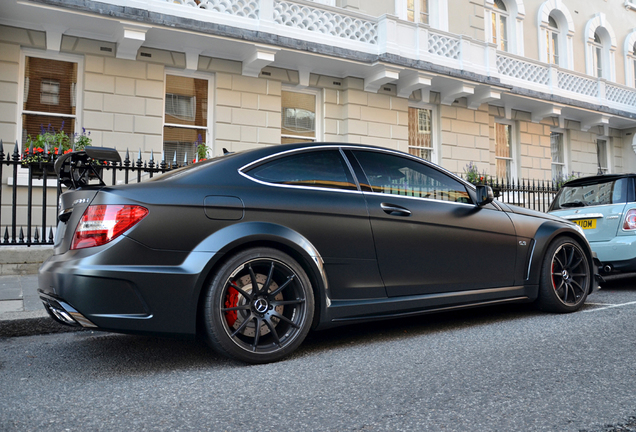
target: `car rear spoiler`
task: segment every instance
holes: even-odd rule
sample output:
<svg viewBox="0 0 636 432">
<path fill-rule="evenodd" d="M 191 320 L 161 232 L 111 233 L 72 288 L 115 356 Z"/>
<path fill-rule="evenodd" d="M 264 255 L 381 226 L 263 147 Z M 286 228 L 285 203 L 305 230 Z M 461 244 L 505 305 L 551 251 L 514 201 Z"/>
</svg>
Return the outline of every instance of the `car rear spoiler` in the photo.
<svg viewBox="0 0 636 432">
<path fill-rule="evenodd" d="M 59 179 L 60 183 L 72 189 L 78 189 L 88 184 L 91 178 L 97 178 L 102 186 L 106 186 L 101 177 L 102 167 L 99 165 L 104 162 L 121 163 L 121 157 L 116 149 L 100 147 L 86 147 L 85 150 L 68 153 L 61 156 L 55 161 L 54 168 Z"/>
</svg>

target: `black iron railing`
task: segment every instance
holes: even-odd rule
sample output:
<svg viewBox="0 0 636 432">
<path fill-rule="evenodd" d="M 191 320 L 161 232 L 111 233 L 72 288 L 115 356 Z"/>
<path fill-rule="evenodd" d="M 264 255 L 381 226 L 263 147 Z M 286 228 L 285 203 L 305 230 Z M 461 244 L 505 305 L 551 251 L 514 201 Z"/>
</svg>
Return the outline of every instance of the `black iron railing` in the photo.
<svg viewBox="0 0 636 432">
<path fill-rule="evenodd" d="M 484 183 L 492 187 L 496 198 L 503 203 L 515 205 L 542 212 L 547 212 L 555 196 L 559 189 L 559 185 L 551 181 L 519 180 L 509 180 L 489 179 Z"/>
<path fill-rule="evenodd" d="M 24 163 L 25 155 L 21 153 L 17 142 L 11 155 L 5 155 L 2 141 L 0 139 L 0 179 L 7 177 L 7 183 L 0 186 L 0 245 L 22 245 L 26 246 L 39 245 L 53 245 L 57 221 L 57 204 L 63 189 L 54 172 L 54 161 L 57 155 L 47 154 L 48 161 Z M 103 181 L 107 184 L 128 184 L 132 182 L 140 182 L 158 173 L 162 173 L 182 166 L 174 160 L 170 164 L 163 160 L 155 162 L 152 152 L 149 162 L 142 160 L 140 151 L 137 160 L 131 160 L 128 150 L 122 163 L 105 163 L 101 165 Z"/>
<path fill-rule="evenodd" d="M 0 246 L 9 245 L 20 245 L 25 246 L 53 244 L 57 222 L 57 205 L 62 188 L 53 170 L 55 155 L 49 155 L 50 161 L 24 164 L 24 156 L 16 143 L 13 153 L 6 157 L 0 140 L 0 179 L 8 178 L 7 183 L 0 185 Z M 497 199 L 505 203 L 513 204 L 543 212 L 547 211 L 558 189 L 557 185 L 552 182 L 534 181 L 523 181 L 487 179 L 485 183 L 491 186 Z M 143 181 L 158 173 L 162 173 L 188 164 L 188 160 L 179 165 L 175 158 L 170 164 L 163 159 L 159 162 L 155 161 L 152 153 L 149 161 L 142 160 L 140 151 L 136 160 L 131 159 L 128 150 L 122 163 L 106 163 L 101 165 L 103 182 L 112 185 Z M 25 183 L 19 184 L 18 178 L 26 179 Z M 26 171 L 26 175 L 18 174 Z"/>
</svg>

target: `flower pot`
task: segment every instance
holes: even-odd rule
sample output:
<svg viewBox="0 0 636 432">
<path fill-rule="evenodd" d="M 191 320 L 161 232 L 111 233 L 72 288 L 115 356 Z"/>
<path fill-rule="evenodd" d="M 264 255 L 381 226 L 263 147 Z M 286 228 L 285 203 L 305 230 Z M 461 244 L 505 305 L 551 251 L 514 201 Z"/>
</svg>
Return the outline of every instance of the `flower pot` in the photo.
<svg viewBox="0 0 636 432">
<path fill-rule="evenodd" d="M 40 161 L 38 162 L 30 162 L 26 164 L 22 164 L 22 168 L 29 169 L 31 174 L 33 178 L 39 179 L 43 179 L 45 171 L 48 178 L 55 179 L 56 175 L 53 162 Z"/>
</svg>

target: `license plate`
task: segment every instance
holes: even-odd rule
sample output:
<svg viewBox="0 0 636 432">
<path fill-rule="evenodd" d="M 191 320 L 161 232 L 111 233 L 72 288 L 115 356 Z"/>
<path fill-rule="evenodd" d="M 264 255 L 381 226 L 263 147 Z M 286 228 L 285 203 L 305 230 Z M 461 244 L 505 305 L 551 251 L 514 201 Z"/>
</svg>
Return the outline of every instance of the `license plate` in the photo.
<svg viewBox="0 0 636 432">
<path fill-rule="evenodd" d="M 596 224 L 597 220 L 595 219 L 584 219 L 582 220 L 573 220 L 573 222 L 580 226 L 583 229 L 596 229 Z"/>
</svg>

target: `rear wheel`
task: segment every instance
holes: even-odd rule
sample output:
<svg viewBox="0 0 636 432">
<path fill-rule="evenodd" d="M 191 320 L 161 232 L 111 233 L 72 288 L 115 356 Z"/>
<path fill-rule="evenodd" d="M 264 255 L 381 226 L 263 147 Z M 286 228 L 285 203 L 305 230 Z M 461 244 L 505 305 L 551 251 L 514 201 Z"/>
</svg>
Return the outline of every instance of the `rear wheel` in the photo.
<svg viewBox="0 0 636 432">
<path fill-rule="evenodd" d="M 300 265 L 288 255 L 277 250 L 268 248 L 256 248 L 241 252 L 231 258 L 219 269 L 209 286 L 205 301 L 205 325 L 209 344 L 217 351 L 230 357 L 250 363 L 264 363 L 279 360 L 294 351 L 302 342 L 308 333 L 313 319 L 314 301 L 311 285 L 306 274 Z"/>
<path fill-rule="evenodd" d="M 539 296 L 537 303 L 540 309 L 552 312 L 572 312 L 578 310 L 584 303 L 588 293 L 592 279 L 589 263 L 584 251 L 575 240 L 568 238 L 559 238 L 552 242 L 549 246 L 544 257 L 542 267 Z"/>
</svg>

